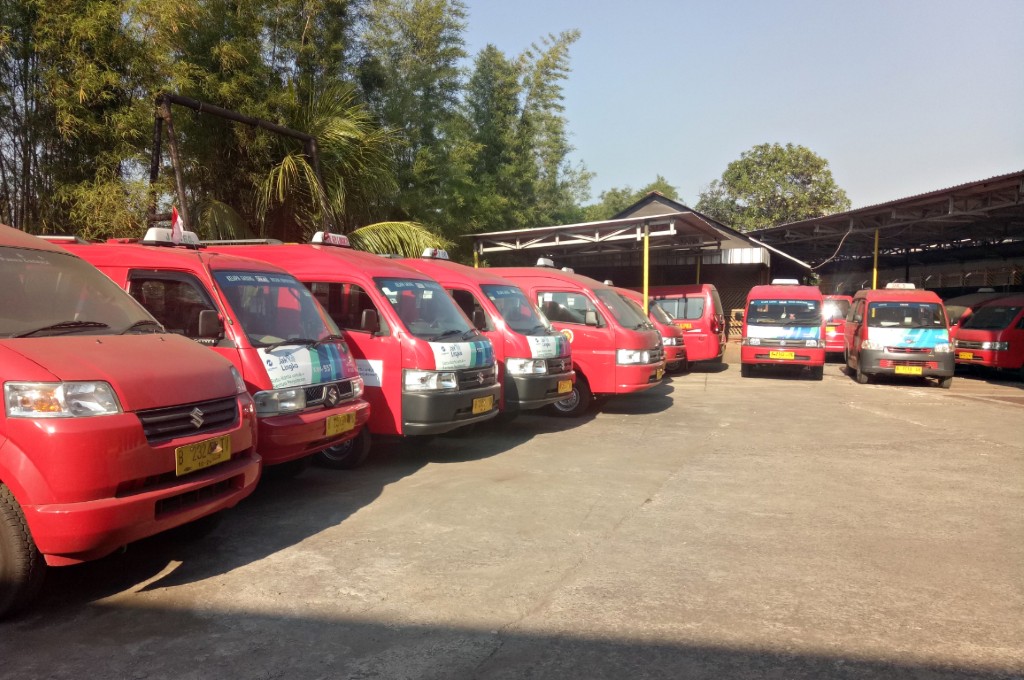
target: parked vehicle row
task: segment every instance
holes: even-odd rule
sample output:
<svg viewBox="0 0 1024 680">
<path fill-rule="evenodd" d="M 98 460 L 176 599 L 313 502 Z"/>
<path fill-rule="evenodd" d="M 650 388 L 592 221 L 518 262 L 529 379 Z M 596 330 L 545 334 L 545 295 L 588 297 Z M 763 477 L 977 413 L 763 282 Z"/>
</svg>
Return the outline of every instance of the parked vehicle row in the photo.
<svg viewBox="0 0 1024 680">
<path fill-rule="evenodd" d="M 635 302 L 613 287 L 549 266 L 482 271 L 448 262 L 439 251 L 405 262 L 351 250 L 344 237 L 320 233 L 312 244 L 200 244 L 193 234 L 153 228 L 144 239 L 86 243 L 72 237 L 37 238 L 0 226 L 0 364 L 3 368 L 5 409 L 0 429 L 0 618 L 26 605 L 40 586 L 44 567 L 68 565 L 102 557 L 133 541 L 182 525 L 210 527 L 218 513 L 251 494 L 263 468 L 290 476 L 314 458 L 333 468 L 353 468 L 367 457 L 372 436 L 429 436 L 527 410 L 549 407 L 557 414 L 579 416 L 602 396 L 642 391 L 659 383 L 666 369 L 662 337 Z M 537 305 L 560 309 L 555 324 Z"/>
</svg>

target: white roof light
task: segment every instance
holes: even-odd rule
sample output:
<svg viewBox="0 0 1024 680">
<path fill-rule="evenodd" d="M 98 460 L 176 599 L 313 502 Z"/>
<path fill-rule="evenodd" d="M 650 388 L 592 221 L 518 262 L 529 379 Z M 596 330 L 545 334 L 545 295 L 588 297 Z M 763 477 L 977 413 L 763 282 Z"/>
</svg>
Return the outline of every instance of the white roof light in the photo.
<svg viewBox="0 0 1024 680">
<path fill-rule="evenodd" d="M 158 227 L 151 227 L 147 231 L 142 241 L 143 244 L 154 245 L 174 245 L 171 235 L 172 230 L 170 228 Z M 196 247 L 200 246 L 200 241 L 196 233 L 189 231 L 182 231 L 179 244 Z"/>
<path fill-rule="evenodd" d="M 574 274 L 574 269 L 569 267 L 562 267 L 561 270 L 563 272 L 572 274 L 573 272 Z"/>
<path fill-rule="evenodd" d="M 613 280 L 609 279 L 605 280 L 603 282 L 604 285 L 612 286 L 614 285 Z"/>
<path fill-rule="evenodd" d="M 547 267 L 554 268 L 554 263 L 552 259 L 548 258 L 544 258 L 542 257 L 537 260 L 536 266 L 541 267 Z"/>
<path fill-rule="evenodd" d="M 437 248 L 426 248 L 423 252 L 421 258 L 449 260 L 449 256 L 446 250 Z"/>
<path fill-rule="evenodd" d="M 909 290 L 916 289 L 915 283 L 903 282 L 891 282 L 886 284 L 886 289 L 898 289 Z"/>
<path fill-rule="evenodd" d="M 316 244 L 326 245 L 339 247 L 350 248 L 351 246 L 349 239 L 346 235 L 318 231 L 312 236 L 311 243 Z"/>
<path fill-rule="evenodd" d="M 772 279 L 772 285 L 801 285 L 797 279 L 779 278 L 779 279 Z"/>
</svg>

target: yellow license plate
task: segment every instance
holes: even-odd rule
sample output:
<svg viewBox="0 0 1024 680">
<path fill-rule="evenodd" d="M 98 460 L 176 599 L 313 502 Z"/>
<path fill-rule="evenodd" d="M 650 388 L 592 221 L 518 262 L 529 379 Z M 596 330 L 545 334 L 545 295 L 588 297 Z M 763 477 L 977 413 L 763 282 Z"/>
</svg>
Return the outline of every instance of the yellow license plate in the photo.
<svg viewBox="0 0 1024 680">
<path fill-rule="evenodd" d="M 231 455 L 231 442 L 229 434 L 175 448 L 176 475 L 181 476 L 212 466 L 230 459 Z"/>
<path fill-rule="evenodd" d="M 769 359 L 791 360 L 795 359 L 795 352 L 789 351 L 770 350 L 769 355 Z"/>
<path fill-rule="evenodd" d="M 836 333 L 837 329 L 837 327 L 833 326 L 826 326 L 826 332 L 830 334 L 832 334 Z"/>
<path fill-rule="evenodd" d="M 572 391 L 572 380 L 563 380 L 558 382 L 558 394 L 568 393 Z"/>
<path fill-rule="evenodd" d="M 326 422 L 326 429 L 325 436 L 335 436 L 351 430 L 356 426 L 356 412 L 349 413 L 330 415 Z"/>
<path fill-rule="evenodd" d="M 675 325 L 681 329 L 685 330 L 689 330 L 693 328 L 693 327 L 692 323 L 678 323 Z"/>
<path fill-rule="evenodd" d="M 473 400 L 472 407 L 472 414 L 476 414 L 485 413 L 493 409 L 493 396 L 485 396 L 487 397 L 476 398 Z"/>
<path fill-rule="evenodd" d="M 664 369 L 659 367 L 656 371 L 656 380 L 661 380 L 663 377 L 664 373 Z"/>
<path fill-rule="evenodd" d="M 923 371 L 922 367 L 918 366 L 895 366 L 895 374 L 900 375 L 922 375 Z"/>
<path fill-rule="evenodd" d="M 973 352 L 965 352 L 961 351 L 963 352 L 958 352 L 957 357 L 958 359 L 973 360 L 974 356 Z"/>
</svg>

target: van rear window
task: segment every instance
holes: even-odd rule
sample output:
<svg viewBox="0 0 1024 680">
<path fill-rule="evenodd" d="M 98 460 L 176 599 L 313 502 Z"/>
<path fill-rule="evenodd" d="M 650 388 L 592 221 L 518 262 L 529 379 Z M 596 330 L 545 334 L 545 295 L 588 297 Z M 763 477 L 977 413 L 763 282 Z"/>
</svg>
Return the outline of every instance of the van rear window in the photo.
<svg viewBox="0 0 1024 680">
<path fill-rule="evenodd" d="M 677 320 L 696 320 L 702 318 L 704 313 L 705 303 L 704 297 L 685 297 L 677 298 L 656 300 L 655 304 L 665 311 L 668 315 Z"/>
</svg>

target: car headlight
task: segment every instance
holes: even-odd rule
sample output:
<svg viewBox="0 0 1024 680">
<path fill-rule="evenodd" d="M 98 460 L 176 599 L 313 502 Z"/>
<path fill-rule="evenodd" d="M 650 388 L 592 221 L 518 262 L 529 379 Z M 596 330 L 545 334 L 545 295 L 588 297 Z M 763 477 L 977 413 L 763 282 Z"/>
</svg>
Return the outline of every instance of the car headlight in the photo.
<svg viewBox="0 0 1024 680">
<path fill-rule="evenodd" d="M 679 338 L 673 337 L 662 337 L 662 344 L 665 346 L 676 346 L 680 344 Z"/>
<path fill-rule="evenodd" d="M 650 352 L 646 350 L 618 349 L 616 355 L 616 360 L 619 365 L 633 365 L 650 363 Z"/>
<path fill-rule="evenodd" d="M 824 346 L 824 342 L 816 339 L 809 339 L 805 341 L 805 346 L 809 348 L 819 348 Z"/>
<path fill-rule="evenodd" d="M 546 360 L 541 360 L 518 358 L 509 358 L 505 360 L 507 372 L 512 375 L 524 375 L 547 374 L 547 364 Z"/>
<path fill-rule="evenodd" d="M 230 366 L 229 369 L 234 380 L 237 394 L 247 393 L 247 388 L 241 374 L 234 366 Z"/>
<path fill-rule="evenodd" d="M 301 411 L 306 407 L 305 388 L 288 388 L 283 389 L 259 391 L 253 396 L 256 407 L 257 416 L 268 416 Z"/>
<path fill-rule="evenodd" d="M 754 337 L 748 338 L 742 338 L 741 343 L 742 344 L 750 346 L 760 346 L 761 342 L 760 343 L 760 338 Z"/>
<path fill-rule="evenodd" d="M 364 380 L 361 376 L 357 376 L 352 379 L 352 390 L 353 398 L 357 398 L 361 397 L 365 390 L 365 385 Z"/>
<path fill-rule="evenodd" d="M 9 382 L 4 384 L 4 390 L 6 413 L 8 417 L 40 418 L 55 417 L 82 417 L 120 414 L 122 410 L 114 391 L 109 383 L 101 381 L 89 382 L 64 382 L 52 383 L 30 382 Z"/>
<path fill-rule="evenodd" d="M 946 343 L 938 343 L 934 345 L 933 350 L 936 353 L 949 353 L 951 350 L 951 346 L 948 342 Z"/>
<path fill-rule="evenodd" d="M 1009 349 L 1009 342 L 1005 341 L 986 341 L 982 343 L 982 349 L 986 350 L 999 351 L 1005 351 Z"/>
<path fill-rule="evenodd" d="M 404 370 L 403 389 L 408 392 L 445 391 L 454 391 L 458 389 L 458 381 L 456 372 L 442 371 Z"/>
<path fill-rule="evenodd" d="M 874 340 L 864 339 L 861 344 L 861 349 L 866 350 L 884 350 L 884 345 L 880 342 Z"/>
</svg>

